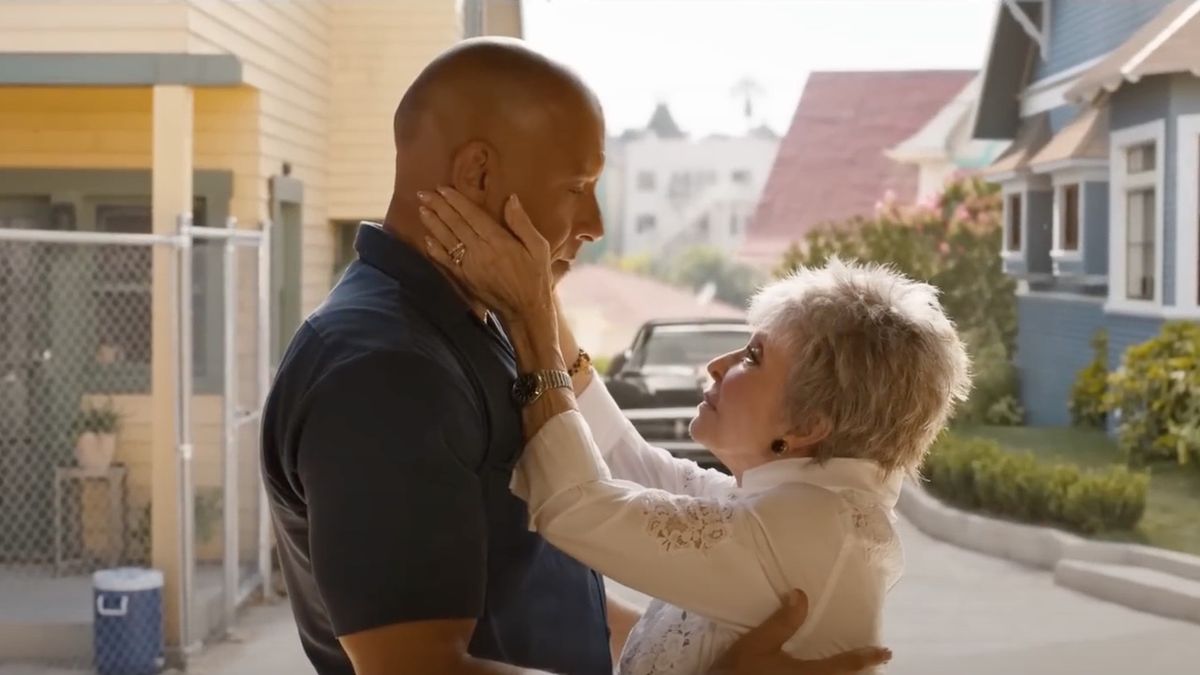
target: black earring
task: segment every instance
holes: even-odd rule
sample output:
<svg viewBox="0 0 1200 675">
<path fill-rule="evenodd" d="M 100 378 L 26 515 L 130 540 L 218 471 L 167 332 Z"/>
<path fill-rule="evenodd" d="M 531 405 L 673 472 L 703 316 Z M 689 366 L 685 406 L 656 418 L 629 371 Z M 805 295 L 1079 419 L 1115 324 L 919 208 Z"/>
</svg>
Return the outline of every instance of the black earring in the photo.
<svg viewBox="0 0 1200 675">
<path fill-rule="evenodd" d="M 787 443 L 783 438 L 772 441 L 770 448 L 772 452 L 777 455 L 781 455 L 787 452 L 789 448 Z"/>
</svg>

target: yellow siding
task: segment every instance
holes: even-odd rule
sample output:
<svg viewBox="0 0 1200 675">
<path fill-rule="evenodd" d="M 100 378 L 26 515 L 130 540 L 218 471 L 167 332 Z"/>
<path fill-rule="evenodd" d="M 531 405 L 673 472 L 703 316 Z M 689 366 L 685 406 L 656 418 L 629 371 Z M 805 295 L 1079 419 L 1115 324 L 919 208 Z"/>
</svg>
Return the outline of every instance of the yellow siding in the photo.
<svg viewBox="0 0 1200 675">
<path fill-rule="evenodd" d="M 43 0 L 0 3 L 0 45 L 5 52 L 45 52 L 52 51 L 89 52 L 180 52 L 186 41 L 187 7 L 179 0 L 164 2 L 127 1 L 99 2 L 92 0 L 80 0 L 73 2 L 47 2 Z"/>
<path fill-rule="evenodd" d="M 514 37 L 518 38 L 523 37 L 521 5 L 519 0 L 487 0 L 485 6 L 485 33 L 489 35 Z"/>
<path fill-rule="evenodd" d="M 425 64 L 461 37 L 461 23 L 453 0 L 359 0 L 339 5 L 333 16 L 333 83 L 329 173 L 329 217 L 335 221 L 383 217 L 392 191 L 394 156 L 392 140 L 392 118 L 395 108 L 406 89 Z"/>
<path fill-rule="evenodd" d="M 259 210 L 250 223 L 269 216 L 266 187 L 271 176 L 280 173 L 283 162 L 292 164 L 293 176 L 304 183 L 302 266 L 301 308 L 307 312 L 322 299 L 330 284 L 334 243 L 328 223 L 327 191 L 330 75 L 329 4 L 319 0 L 292 0 L 283 3 L 260 0 L 207 0 L 191 3 L 188 12 L 188 52 L 234 53 L 242 61 L 245 83 L 259 91 L 257 117 L 258 151 L 255 168 Z"/>
</svg>

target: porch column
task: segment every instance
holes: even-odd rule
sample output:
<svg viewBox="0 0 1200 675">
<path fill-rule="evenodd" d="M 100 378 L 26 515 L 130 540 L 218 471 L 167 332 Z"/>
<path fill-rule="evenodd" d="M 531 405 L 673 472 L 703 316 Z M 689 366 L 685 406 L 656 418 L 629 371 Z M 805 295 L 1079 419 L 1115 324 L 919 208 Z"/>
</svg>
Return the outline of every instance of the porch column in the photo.
<svg viewBox="0 0 1200 675">
<path fill-rule="evenodd" d="M 164 573 L 165 585 L 163 592 L 165 638 L 169 660 L 180 659 L 188 641 L 181 615 L 185 582 L 188 577 L 183 561 L 184 513 L 181 508 L 183 490 L 178 435 L 181 414 L 178 399 L 180 375 L 178 332 L 177 250 L 166 246 L 156 246 L 153 251 L 152 304 L 152 516 L 152 565 Z M 153 87 L 152 156 L 152 217 L 154 234 L 171 235 L 178 233 L 178 216 L 192 210 L 193 142 L 193 90 L 187 86 L 159 85 Z"/>
</svg>

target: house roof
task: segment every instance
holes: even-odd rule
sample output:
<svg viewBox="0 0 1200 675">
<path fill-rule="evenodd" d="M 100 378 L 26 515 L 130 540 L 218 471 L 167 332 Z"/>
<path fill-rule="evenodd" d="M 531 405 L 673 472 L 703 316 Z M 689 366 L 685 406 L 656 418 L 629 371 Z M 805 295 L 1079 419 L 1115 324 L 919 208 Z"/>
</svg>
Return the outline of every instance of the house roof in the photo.
<svg viewBox="0 0 1200 675">
<path fill-rule="evenodd" d="M 608 356 L 628 347 L 640 325 L 651 319 L 744 318 L 745 311 L 718 301 L 703 302 L 696 294 L 645 276 L 602 265 L 590 264 L 578 266 L 559 283 L 558 288 L 565 312 L 580 343 L 597 356 Z"/>
<path fill-rule="evenodd" d="M 653 132 L 661 138 L 684 138 L 686 135 L 679 127 L 673 118 L 667 105 L 661 102 L 657 104 L 647 125 L 646 129 Z"/>
<path fill-rule="evenodd" d="M 1051 134 L 1048 113 L 1041 113 L 1023 120 L 1014 140 L 1006 152 L 1001 155 L 995 162 L 981 171 L 984 176 L 989 176 L 994 178 L 1028 169 L 1033 159 L 1051 139 Z"/>
<path fill-rule="evenodd" d="M 972 133 L 983 78 L 982 73 L 977 73 L 968 84 L 918 130 L 886 153 L 888 157 L 900 162 L 917 163 L 931 161 L 949 162 L 961 168 L 973 170 L 990 164 L 1007 146 L 1007 141 L 982 140 L 973 138 Z"/>
<path fill-rule="evenodd" d="M 983 139 L 1013 139 L 1020 124 L 1020 101 L 1017 95 L 1028 83 L 1031 70 L 1026 67 L 1031 51 L 1037 48 L 1037 44 L 1015 18 L 1011 9 L 1001 1 L 997 6 L 997 13 L 986 63 L 978 111 L 974 121 L 973 137 Z M 1019 8 L 1039 29 L 1042 24 L 1042 3 L 1018 1 Z"/>
<path fill-rule="evenodd" d="M 872 214 L 878 200 L 890 190 L 900 200 L 916 198 L 918 168 L 889 159 L 884 152 L 914 133 L 964 88 L 975 73 L 964 70 L 923 71 L 813 72 L 808 79 L 790 128 L 781 142 L 775 162 L 748 230 L 740 257 L 752 262 L 771 262 L 793 241 L 821 224 Z"/>
<path fill-rule="evenodd" d="M 1034 170 L 1063 162 L 1082 160 L 1107 160 L 1109 155 L 1109 105 L 1098 105 L 1085 107 L 1076 117 L 1038 151 L 1029 162 L 1029 166 Z"/>
<path fill-rule="evenodd" d="M 1102 93 L 1115 91 L 1126 82 L 1137 82 L 1140 78 L 1151 75 L 1176 72 L 1190 72 L 1200 76 L 1200 14 L 1200 0 L 1177 0 L 1164 8 L 1161 12 L 1132 35 L 1128 40 L 1083 74 L 1077 83 L 1066 92 L 1067 99 L 1078 101 L 1092 101 Z"/>
</svg>

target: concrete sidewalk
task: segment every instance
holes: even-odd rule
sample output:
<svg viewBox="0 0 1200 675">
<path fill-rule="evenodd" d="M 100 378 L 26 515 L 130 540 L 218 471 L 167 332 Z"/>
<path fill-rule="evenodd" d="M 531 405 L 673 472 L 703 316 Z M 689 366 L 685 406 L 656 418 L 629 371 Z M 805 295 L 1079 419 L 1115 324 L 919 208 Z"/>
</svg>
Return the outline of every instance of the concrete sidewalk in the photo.
<svg viewBox="0 0 1200 675">
<path fill-rule="evenodd" d="M 885 642 L 897 655 L 887 675 L 1127 675 L 1131 673 L 1183 675 L 1200 673 L 1200 626 L 1147 614 L 1086 596 L 1056 585 L 1050 573 L 954 547 L 928 537 L 903 520 L 899 523 L 907 557 L 906 574 L 890 597 L 885 614 Z M 287 603 L 249 608 L 238 625 L 237 639 L 212 645 L 194 658 L 188 673 L 200 675 L 310 675 L 313 671 L 301 649 Z M 0 667 L 0 675 L 79 675 L 75 672 Z M 636 602 L 645 602 L 646 596 L 612 584 L 614 591 Z"/>
</svg>

